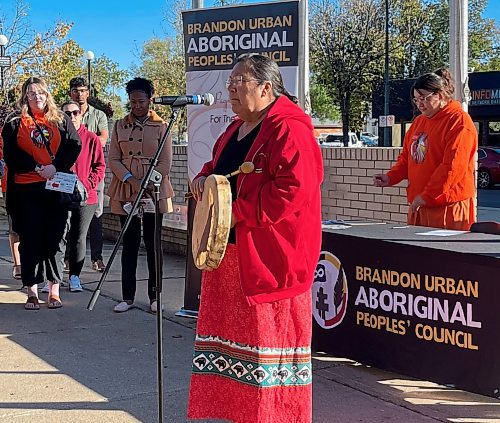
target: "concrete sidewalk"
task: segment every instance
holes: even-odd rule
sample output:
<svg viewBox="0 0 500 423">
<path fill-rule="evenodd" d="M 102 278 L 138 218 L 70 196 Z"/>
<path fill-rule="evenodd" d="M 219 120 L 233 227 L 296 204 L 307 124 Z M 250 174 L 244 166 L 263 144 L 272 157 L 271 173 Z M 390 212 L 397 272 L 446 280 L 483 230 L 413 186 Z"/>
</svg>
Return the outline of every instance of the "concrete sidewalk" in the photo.
<svg viewBox="0 0 500 423">
<path fill-rule="evenodd" d="M 91 313 L 86 307 L 100 274 L 91 271 L 87 263 L 81 277 L 86 291 L 72 294 L 62 287 L 63 308 L 49 311 L 43 303 L 40 311 L 25 311 L 23 307 L 26 297 L 20 290 L 20 282 L 11 278 L 12 265 L 6 233 L 6 219 L 0 217 L 0 422 L 157 422 L 156 330 L 155 317 L 147 312 L 148 308 L 145 255 L 141 254 L 138 272 L 139 283 L 136 307 L 125 314 L 113 313 L 112 308 L 121 297 L 119 255 L 111 270 L 95 308 Z M 500 401 L 378 370 L 344 359 L 315 352 L 314 357 L 314 423 L 387 422 L 500 422 Z M 185 257 L 165 255 L 164 260 L 164 397 L 165 423 L 185 423 L 195 320 L 175 317 L 175 312 L 181 308 L 183 300 Z M 106 244 L 105 255 L 110 255 L 112 245 Z"/>
</svg>

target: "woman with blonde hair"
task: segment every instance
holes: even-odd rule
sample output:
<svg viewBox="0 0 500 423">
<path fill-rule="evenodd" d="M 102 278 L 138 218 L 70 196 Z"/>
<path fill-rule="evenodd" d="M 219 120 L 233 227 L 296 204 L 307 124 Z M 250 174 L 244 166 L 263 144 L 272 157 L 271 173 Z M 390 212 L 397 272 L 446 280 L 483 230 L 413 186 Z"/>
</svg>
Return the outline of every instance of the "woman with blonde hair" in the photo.
<svg viewBox="0 0 500 423">
<path fill-rule="evenodd" d="M 4 143 L 4 157 L 12 177 L 12 184 L 9 188 L 7 208 L 13 219 L 13 230 L 19 234 L 20 241 L 21 271 L 23 286 L 27 287 L 28 298 L 24 307 L 28 310 L 36 310 L 40 308 L 38 298 L 37 285 L 47 279 L 49 283 L 48 308 L 60 308 L 62 304 L 59 295 L 59 284 L 62 279 L 62 261 L 60 245 L 64 232 L 68 211 L 60 205 L 60 192 L 45 189 L 47 179 L 53 178 L 57 172 L 69 172 L 76 160 L 81 148 L 81 142 L 76 130 L 68 117 L 58 109 L 43 78 L 31 77 L 24 82 L 18 104 L 18 111 L 9 116 L 2 131 L 2 136 Z"/>
</svg>

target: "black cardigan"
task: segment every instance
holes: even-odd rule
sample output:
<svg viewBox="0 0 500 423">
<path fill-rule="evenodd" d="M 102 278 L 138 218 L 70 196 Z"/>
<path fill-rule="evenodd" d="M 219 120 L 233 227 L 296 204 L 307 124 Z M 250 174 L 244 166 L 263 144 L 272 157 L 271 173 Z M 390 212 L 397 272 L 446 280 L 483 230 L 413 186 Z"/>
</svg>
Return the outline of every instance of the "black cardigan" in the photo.
<svg viewBox="0 0 500 423">
<path fill-rule="evenodd" d="M 2 136 L 4 144 L 4 158 L 7 165 L 9 174 L 26 173 L 34 170 L 37 164 L 31 155 L 18 146 L 17 136 L 21 120 L 21 116 L 19 112 L 15 112 L 7 118 L 2 131 Z M 68 116 L 64 114 L 64 119 L 62 123 L 57 125 L 61 136 L 61 143 L 56 153 L 53 163 L 57 171 L 68 172 L 77 159 L 81 149 L 81 140 L 74 126 Z"/>
<path fill-rule="evenodd" d="M 35 170 L 36 165 L 38 164 L 30 154 L 20 148 L 17 141 L 17 137 L 22 115 L 17 111 L 8 116 L 3 127 L 2 134 L 4 153 L 4 159 L 8 169 L 7 192 L 7 202 L 6 206 L 9 210 L 8 192 L 14 190 L 14 175 L 20 173 L 26 173 Z M 57 171 L 68 172 L 76 161 L 80 152 L 82 144 L 79 136 L 69 117 L 65 113 L 63 122 L 57 125 L 61 136 L 61 142 L 53 160 L 53 164 Z"/>
</svg>

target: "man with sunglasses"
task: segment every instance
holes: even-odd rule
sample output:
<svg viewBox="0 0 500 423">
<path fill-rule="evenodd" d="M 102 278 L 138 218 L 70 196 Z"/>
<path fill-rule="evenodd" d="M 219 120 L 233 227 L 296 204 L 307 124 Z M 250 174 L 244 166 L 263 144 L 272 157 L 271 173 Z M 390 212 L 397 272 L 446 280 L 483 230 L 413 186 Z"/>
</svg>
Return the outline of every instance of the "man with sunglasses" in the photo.
<svg viewBox="0 0 500 423">
<path fill-rule="evenodd" d="M 79 104 L 74 101 L 68 101 L 61 106 L 64 113 L 69 116 L 82 141 L 82 148 L 73 169 L 77 176 L 86 188 L 88 195 L 87 204 L 76 210 L 72 210 L 69 219 L 69 230 L 66 236 L 66 249 L 69 265 L 69 291 L 78 292 L 82 291 L 81 283 L 79 277 L 84 263 L 86 251 L 86 236 L 92 219 L 98 206 L 97 188 L 104 178 L 105 172 L 105 161 L 102 146 L 99 137 L 86 129 L 82 122 L 82 116 Z"/>
<path fill-rule="evenodd" d="M 79 104 L 82 117 L 82 124 L 91 132 L 97 134 L 101 142 L 102 148 L 105 148 L 109 136 L 108 121 L 104 112 L 93 107 L 87 102 L 90 93 L 87 81 L 81 77 L 77 77 L 70 80 L 70 96 L 72 100 Z M 102 272 L 105 268 L 102 255 L 103 246 L 102 223 L 101 217 L 103 212 L 104 200 L 104 182 L 103 180 L 97 188 L 98 204 L 95 214 L 90 225 L 90 240 L 92 267 L 94 270 Z"/>
</svg>

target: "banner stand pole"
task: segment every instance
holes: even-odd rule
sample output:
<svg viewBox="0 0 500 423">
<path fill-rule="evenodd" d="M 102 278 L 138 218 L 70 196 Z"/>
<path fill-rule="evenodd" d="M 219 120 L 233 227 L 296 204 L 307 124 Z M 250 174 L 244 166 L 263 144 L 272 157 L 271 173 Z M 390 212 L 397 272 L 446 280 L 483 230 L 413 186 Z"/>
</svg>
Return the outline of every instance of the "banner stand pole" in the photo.
<svg viewBox="0 0 500 423">
<path fill-rule="evenodd" d="M 183 306 L 175 315 L 179 317 L 197 318 L 200 300 L 201 284 L 201 271 L 195 266 L 191 251 L 193 222 L 196 205 L 196 200 L 192 197 L 188 199 L 187 222 L 187 241 L 186 262 L 185 279 L 184 302 Z"/>
</svg>

